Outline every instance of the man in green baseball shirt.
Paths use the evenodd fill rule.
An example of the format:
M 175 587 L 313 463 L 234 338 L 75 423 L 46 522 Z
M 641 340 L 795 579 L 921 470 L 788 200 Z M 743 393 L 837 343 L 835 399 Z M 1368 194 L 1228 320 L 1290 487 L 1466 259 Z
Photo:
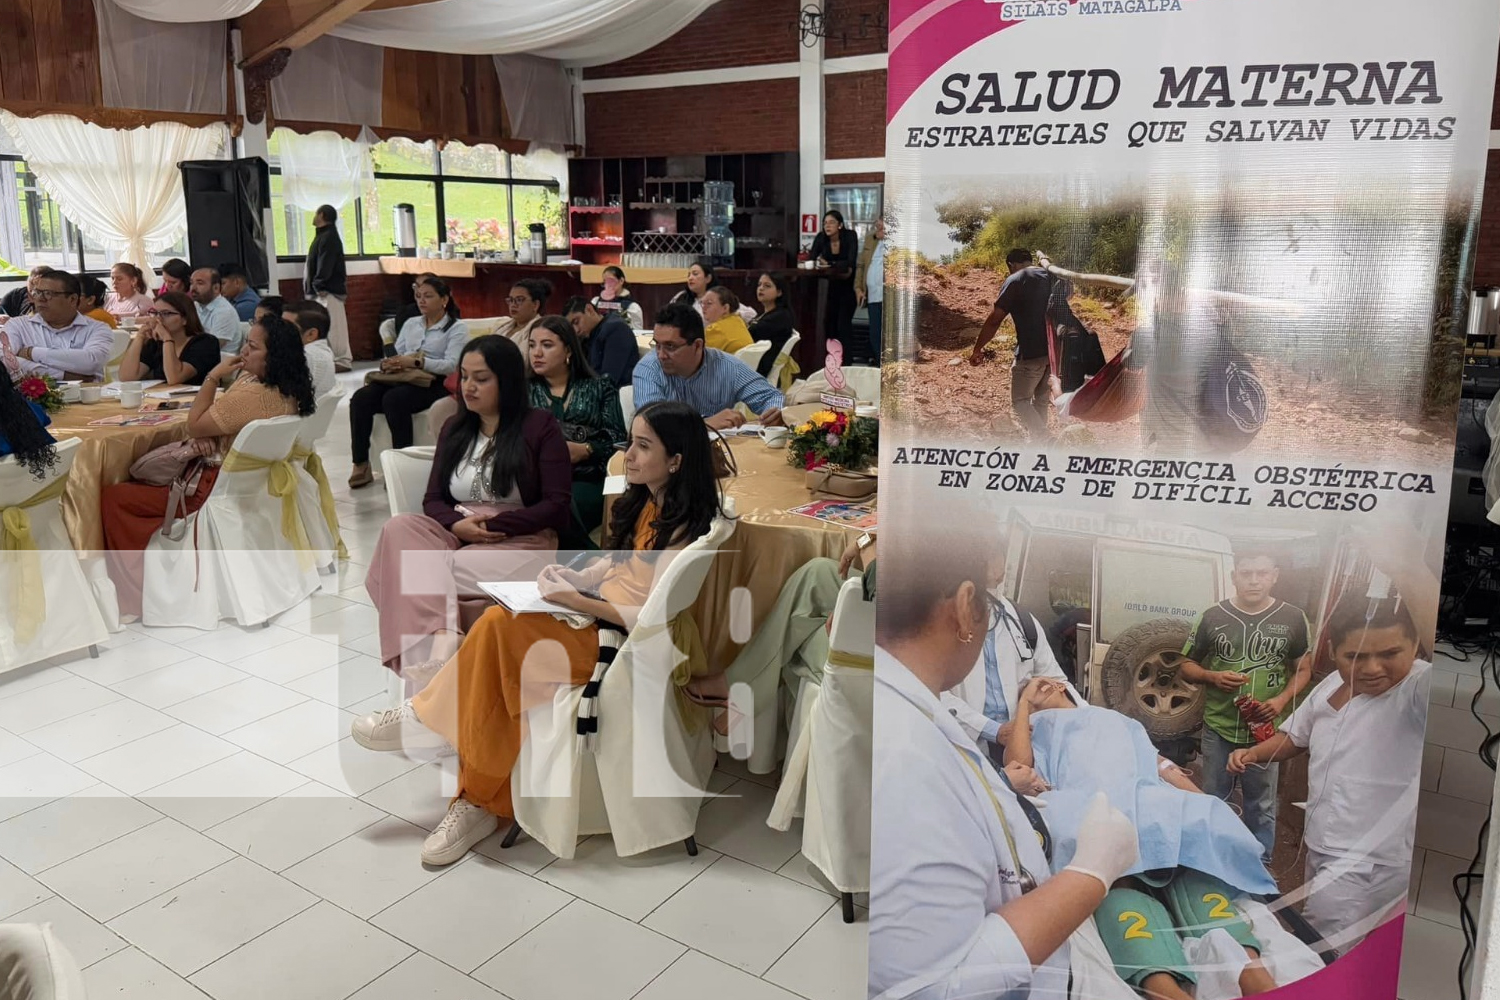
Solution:
M 1234 751 L 1255 746 L 1250 724 L 1283 722 L 1312 677 L 1310 627 L 1303 610 L 1271 596 L 1280 574 L 1275 557 L 1264 551 L 1236 552 L 1232 578 L 1235 596 L 1204 611 L 1185 647 L 1180 676 L 1207 689 L 1201 747 L 1204 791 L 1227 801 L 1237 781 L 1242 791 L 1244 822 L 1264 847 L 1264 859 L 1269 865 L 1275 844 L 1278 764 L 1256 766 L 1239 775 L 1228 773 L 1227 762 Z M 1245 696 L 1257 703 L 1252 711 L 1243 714 L 1235 702 Z

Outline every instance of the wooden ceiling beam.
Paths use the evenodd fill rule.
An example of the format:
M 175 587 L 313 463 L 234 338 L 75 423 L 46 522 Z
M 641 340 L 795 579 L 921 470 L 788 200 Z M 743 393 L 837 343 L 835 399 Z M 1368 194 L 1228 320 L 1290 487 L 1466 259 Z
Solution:
M 350 17 L 372 6 L 377 0 L 265 0 L 251 12 L 237 19 L 242 38 L 243 66 L 254 65 L 281 49 L 296 50 L 310 43 Z

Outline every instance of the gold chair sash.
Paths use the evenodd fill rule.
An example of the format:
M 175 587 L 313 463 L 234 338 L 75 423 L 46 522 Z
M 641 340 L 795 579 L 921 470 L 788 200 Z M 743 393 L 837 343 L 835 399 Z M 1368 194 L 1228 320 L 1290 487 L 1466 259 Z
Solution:
M 46 607 L 41 561 L 32 532 L 31 520 L 28 510 L 62 497 L 67 487 L 67 476 L 55 480 L 39 492 L 15 505 L 0 508 L 0 551 L 4 551 L 8 560 L 15 559 L 18 563 L 13 580 L 11 606 L 17 609 L 16 635 L 18 644 L 24 645 L 33 639 L 45 621 Z
M 295 445 L 290 456 L 291 462 L 302 462 L 305 469 L 317 483 L 321 510 L 331 535 L 336 544 L 337 557 L 341 561 L 348 560 L 348 551 L 342 539 L 331 485 L 320 457 L 315 450 Z
M 298 553 L 299 563 L 305 569 L 312 567 L 312 549 L 303 524 L 297 502 L 297 481 L 294 467 L 290 459 L 261 459 L 231 449 L 222 462 L 221 471 L 228 473 L 268 471 L 268 495 L 280 499 L 282 511 L 281 524 L 282 534 Z

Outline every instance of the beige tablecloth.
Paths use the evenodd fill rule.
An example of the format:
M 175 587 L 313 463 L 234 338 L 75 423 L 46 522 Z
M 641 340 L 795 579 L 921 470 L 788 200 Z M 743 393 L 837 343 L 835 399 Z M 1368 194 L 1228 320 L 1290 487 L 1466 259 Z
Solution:
M 838 558 L 852 534 L 849 529 L 786 512 L 814 499 L 806 487 L 803 472 L 788 465 L 785 449 L 769 449 L 756 437 L 729 438 L 739 473 L 726 484 L 726 493 L 735 501 L 740 519 L 734 535 L 721 551 L 694 608 L 711 668 L 727 668 L 744 646 L 731 635 L 732 594 L 745 587 L 751 599 L 751 624 L 757 629 L 774 604 L 784 583 L 795 570 L 816 557 Z M 612 463 L 611 473 L 622 472 L 620 455 Z
M 89 426 L 90 421 L 122 413 L 122 409 L 116 400 L 108 399 L 96 404 L 71 404 L 53 416 L 49 430 L 58 439 L 81 438 L 62 503 L 64 524 L 78 552 L 103 551 L 104 540 L 100 510 L 103 488 L 127 481 L 130 467 L 138 458 L 157 446 L 187 438 L 187 411 L 174 412 L 172 421 L 151 426 Z

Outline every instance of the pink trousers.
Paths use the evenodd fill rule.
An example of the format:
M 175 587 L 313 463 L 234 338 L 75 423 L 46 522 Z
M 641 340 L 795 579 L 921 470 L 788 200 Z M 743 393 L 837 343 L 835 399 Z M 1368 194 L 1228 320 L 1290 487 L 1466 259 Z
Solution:
M 439 523 L 421 514 L 400 514 L 385 524 L 366 578 L 366 588 L 379 614 L 381 660 L 399 674 L 403 666 L 413 666 L 427 660 L 433 636 L 442 631 L 464 633 L 493 603 L 477 586 L 481 582 L 532 580 L 556 558 L 557 539 L 554 531 L 507 539 L 502 543 L 466 545 Z

